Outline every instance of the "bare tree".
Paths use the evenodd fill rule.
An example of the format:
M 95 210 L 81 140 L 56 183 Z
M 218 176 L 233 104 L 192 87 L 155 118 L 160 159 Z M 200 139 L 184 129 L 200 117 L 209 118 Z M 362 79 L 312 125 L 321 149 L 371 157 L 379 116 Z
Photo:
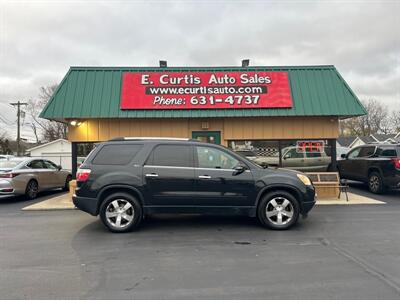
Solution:
M 392 112 L 390 116 L 390 122 L 391 126 L 394 130 L 395 132 L 393 133 L 397 133 L 400 132 L 400 110 L 396 110 L 398 111 L 392 111 Z
M 5 131 L 1 131 L 0 134 L 0 153 L 3 154 L 12 154 L 12 150 L 10 148 L 9 140 Z
M 57 85 L 50 85 L 52 86 L 41 87 L 39 95 L 37 99 L 32 99 L 28 101 L 28 105 L 27 110 L 32 119 L 31 127 L 38 143 L 42 141 L 49 142 L 61 138 L 67 139 L 67 124 L 61 123 L 62 122 L 51 121 L 39 118 L 40 113 L 46 105 L 53 94 L 57 88 Z
M 380 103 L 376 99 L 371 99 L 367 101 L 361 101 L 366 109 L 367 113 L 365 116 L 358 117 L 345 120 L 341 122 L 341 134 L 347 136 L 367 136 L 373 134 L 380 133 L 387 134 L 391 133 L 395 131 L 394 121 L 392 121 L 392 118 L 397 119 L 399 112 L 393 114 L 394 117 L 391 117 L 389 113 L 388 108 Z

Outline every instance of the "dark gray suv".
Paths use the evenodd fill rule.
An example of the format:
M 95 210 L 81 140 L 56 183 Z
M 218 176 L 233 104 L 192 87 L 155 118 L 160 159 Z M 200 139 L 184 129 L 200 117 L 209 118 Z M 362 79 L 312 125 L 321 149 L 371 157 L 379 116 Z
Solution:
M 124 232 L 135 229 L 146 215 L 165 213 L 229 215 L 244 215 L 258 218 L 264 226 L 274 229 L 288 229 L 298 221 L 299 215 L 306 216 L 315 203 L 315 191 L 310 179 L 300 172 L 271 168 L 265 169 L 224 147 L 186 139 L 161 139 L 120 138 L 100 144 L 88 157 L 77 172 L 77 188 L 73 200 L 78 208 L 94 216 L 99 215 L 103 223 L 113 232 Z

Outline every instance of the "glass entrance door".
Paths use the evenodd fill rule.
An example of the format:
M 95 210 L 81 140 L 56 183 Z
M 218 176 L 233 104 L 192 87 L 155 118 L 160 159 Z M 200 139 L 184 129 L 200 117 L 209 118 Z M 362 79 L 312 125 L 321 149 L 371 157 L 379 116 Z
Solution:
M 215 144 L 220 144 L 221 142 L 221 135 L 220 131 L 193 131 L 192 134 L 192 138 L 195 139 L 200 140 L 198 141 L 205 142 Z

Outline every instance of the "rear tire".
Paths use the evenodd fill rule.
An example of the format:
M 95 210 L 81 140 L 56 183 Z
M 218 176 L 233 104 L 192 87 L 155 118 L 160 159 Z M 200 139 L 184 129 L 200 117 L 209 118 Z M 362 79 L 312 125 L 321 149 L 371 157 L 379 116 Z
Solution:
M 27 199 L 32 200 L 36 198 L 38 193 L 39 188 L 38 184 L 36 180 L 30 180 L 28 183 L 25 191 L 25 195 Z
M 100 210 L 100 217 L 103 223 L 111 232 L 118 233 L 122 233 L 132 231 L 138 227 L 143 217 L 143 213 L 141 204 L 137 199 L 130 195 L 125 193 L 116 193 L 112 194 L 105 199 L 101 205 Z
M 384 187 L 383 182 L 381 176 L 378 172 L 371 172 L 368 177 L 368 187 L 370 191 L 371 192 L 375 194 L 382 194 L 384 191 Z
M 258 218 L 262 225 L 268 228 L 275 230 L 286 230 L 288 229 L 297 223 L 300 212 L 300 207 L 298 202 L 293 195 L 285 191 L 278 190 L 269 193 L 264 196 L 258 206 L 257 213 Z
M 65 185 L 63 189 L 65 191 L 69 191 L 70 189 L 70 188 L 69 184 L 72 179 L 72 176 L 70 175 L 68 175 L 66 179 Z

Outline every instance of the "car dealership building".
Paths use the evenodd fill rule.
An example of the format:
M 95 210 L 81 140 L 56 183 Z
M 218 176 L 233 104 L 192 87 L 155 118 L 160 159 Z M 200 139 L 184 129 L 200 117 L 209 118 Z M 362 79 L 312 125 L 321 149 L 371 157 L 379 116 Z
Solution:
M 336 159 L 336 142 L 339 132 L 339 119 L 365 115 L 365 110 L 356 96 L 334 66 L 291 66 L 285 67 L 162 67 L 147 68 L 139 67 L 71 67 L 47 105 L 41 113 L 42 118 L 68 123 L 68 138 L 72 145 L 73 171 L 96 143 L 118 137 L 173 137 L 192 138 L 223 145 L 257 158 L 260 162 L 307 171 L 335 169 Z

